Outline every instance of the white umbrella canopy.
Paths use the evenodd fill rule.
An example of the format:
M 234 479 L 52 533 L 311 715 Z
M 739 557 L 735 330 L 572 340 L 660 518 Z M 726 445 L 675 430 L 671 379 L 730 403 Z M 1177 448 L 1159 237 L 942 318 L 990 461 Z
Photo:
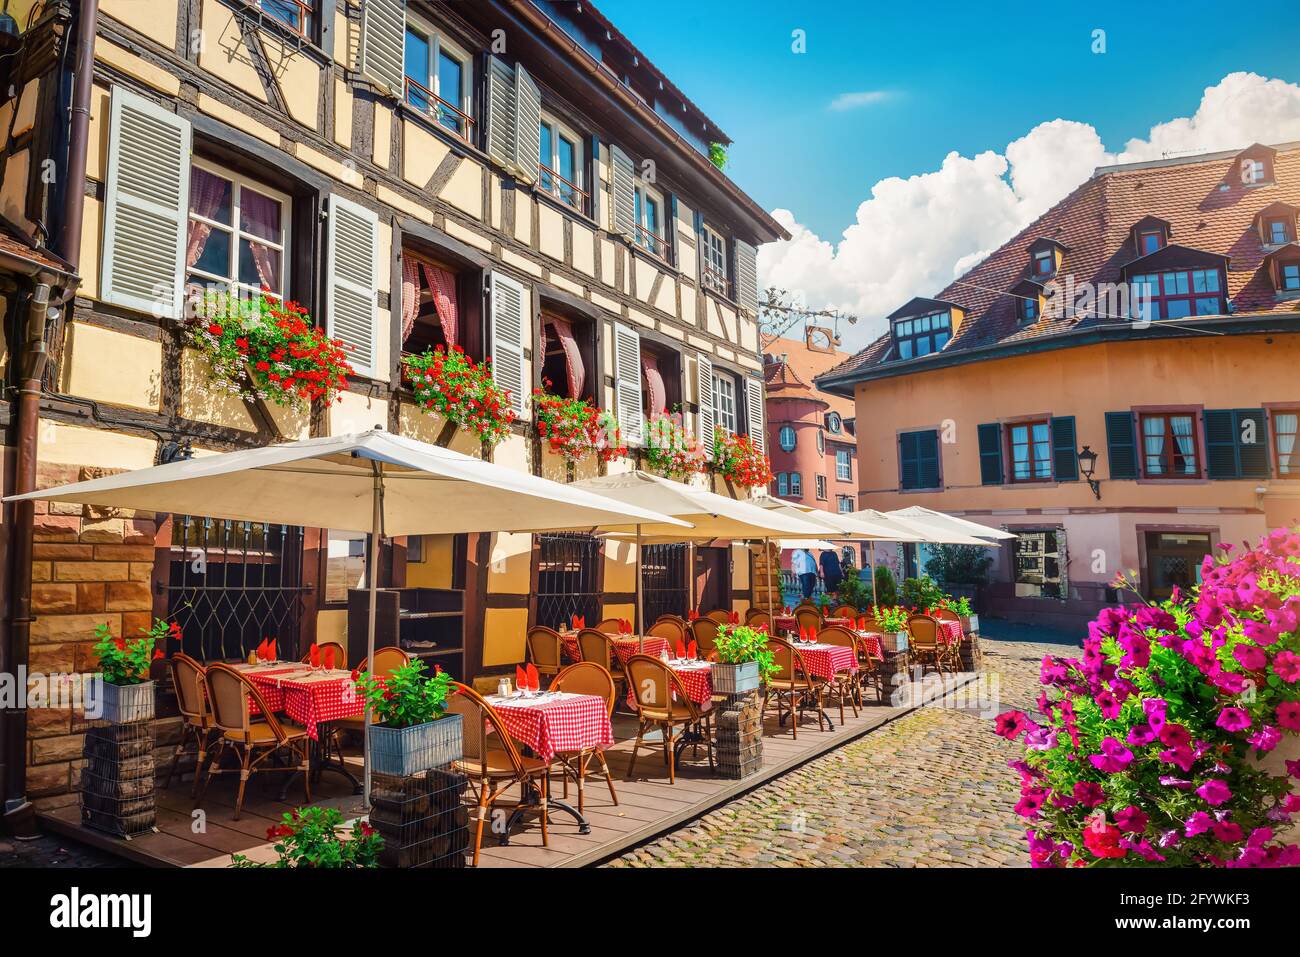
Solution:
M 822 526 L 824 530 L 822 534 L 834 533 L 833 537 L 849 540 L 871 540 L 911 542 L 924 540 L 921 534 L 907 530 L 897 523 L 875 520 L 864 516 L 864 513 L 838 513 L 812 507 L 796 505 L 776 498 L 767 497 L 755 500 L 755 504 L 768 510 Z
M 995 543 L 931 523 L 924 519 L 913 517 L 903 517 L 893 512 L 883 513 L 869 508 L 851 514 L 864 520 L 898 529 L 900 533 L 911 533 L 915 538 L 895 540 L 917 541 L 928 544 L 957 544 L 996 547 Z
M 946 528 L 954 532 L 978 538 L 1002 540 L 1011 540 L 1017 538 L 1015 534 L 967 520 L 921 506 L 913 506 L 895 510 L 887 514 L 896 515 L 906 521 L 921 520 L 927 524 Z

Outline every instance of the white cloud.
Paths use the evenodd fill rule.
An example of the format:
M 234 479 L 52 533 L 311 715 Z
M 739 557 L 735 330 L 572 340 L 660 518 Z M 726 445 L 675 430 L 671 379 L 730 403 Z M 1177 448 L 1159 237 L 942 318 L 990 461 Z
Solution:
M 832 100 L 828 108 L 835 111 L 846 111 L 860 108 L 881 102 L 889 98 L 887 91 L 873 90 L 841 93 Z
M 1108 153 L 1096 130 L 1087 124 L 1061 119 L 1041 123 L 1000 152 L 988 151 L 969 158 L 950 152 L 937 170 L 905 178 L 891 177 L 875 183 L 837 244 L 823 239 L 801 225 L 791 211 L 777 208 L 772 215 L 792 233 L 792 240 L 763 246 L 757 258 L 761 285 L 787 289 L 813 308 L 840 308 L 863 317 L 864 321 L 844 329 L 845 348 L 858 349 L 884 331 L 883 317 L 915 295 L 932 295 L 999 246 L 1085 180 L 1098 165 L 1245 147 L 1255 141 L 1274 143 L 1300 139 L 1300 86 L 1250 73 L 1233 73 L 1206 89 L 1194 115 L 1154 125 L 1146 139 L 1130 139 L 1119 153 Z

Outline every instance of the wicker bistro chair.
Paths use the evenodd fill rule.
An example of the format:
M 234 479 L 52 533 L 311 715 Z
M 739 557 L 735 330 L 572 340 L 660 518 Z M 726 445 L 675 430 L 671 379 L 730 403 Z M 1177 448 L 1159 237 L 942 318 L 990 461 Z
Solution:
M 954 674 L 961 672 L 961 641 L 939 646 L 940 657 L 952 668 Z M 957 612 L 946 608 L 937 608 L 932 610 L 933 617 L 939 621 L 956 621 L 960 627 L 961 617 Z M 962 629 L 964 637 L 966 631 Z
M 720 626 L 717 622 L 709 618 L 701 617 L 692 622 L 690 632 L 692 637 L 696 642 L 699 656 L 704 659 L 713 660 L 716 650 L 716 639 Z
M 557 675 L 551 686 L 552 690 L 595 696 L 606 699 L 611 717 L 616 703 L 619 698 L 619 684 L 611 673 L 597 663 L 585 661 L 568 666 Z M 619 805 L 609 768 L 602 748 L 588 748 L 577 752 L 561 753 L 556 756 L 563 770 L 564 799 L 568 797 L 568 784 L 570 776 L 576 781 L 578 793 L 578 810 L 581 815 L 585 807 L 585 778 L 593 760 L 598 762 L 603 773 L 614 805 Z
M 615 683 L 616 699 L 618 690 L 625 687 L 625 677 L 621 663 L 614 653 L 611 636 L 595 629 L 586 628 L 579 631 L 577 637 L 581 662 L 598 664 L 602 669 L 609 673 Z
M 847 604 L 836 607 L 831 613 L 830 617 L 856 620 L 859 614 L 858 610 L 853 606 Z
M 535 788 L 538 793 L 543 846 L 549 846 L 548 825 L 549 813 L 548 809 L 551 762 L 522 755 L 499 715 L 486 700 L 469 686 L 452 681 L 449 686 L 455 691 L 447 698 L 447 711 L 463 716 L 463 757 L 453 767 L 470 777 L 470 784 L 477 801 L 477 822 L 475 829 L 473 865 L 478 863 L 485 819 L 499 798 L 517 783 L 525 796 Z M 486 728 L 490 724 L 496 735 L 489 740 Z
M 689 633 L 688 627 L 675 618 L 661 618 L 647 630 L 647 637 L 658 637 L 667 640 L 674 649 L 679 641 L 685 642 Z
M 847 695 L 855 717 L 859 716 L 858 705 L 862 703 L 860 682 L 862 676 L 860 670 L 856 672 L 848 671 L 837 672 L 832 681 L 828 682 L 828 691 L 833 691 L 838 700 L 841 723 L 845 721 L 844 700 Z M 826 626 L 818 634 L 819 641 L 828 644 L 846 647 L 853 650 L 855 661 L 859 656 L 859 646 L 857 638 L 852 631 L 842 626 Z
M 175 749 L 173 759 L 163 788 L 169 788 L 181 758 L 187 751 L 187 746 L 192 740 L 195 745 L 195 760 L 193 785 L 191 791 L 192 796 L 198 792 L 202 771 L 213 734 L 212 716 L 205 689 L 205 670 L 200 663 L 182 652 L 178 652 L 169 661 L 178 707 L 183 720 L 180 740 Z
M 725 609 L 718 608 L 710 611 L 704 616 L 720 624 L 728 624 L 730 617 L 730 612 Z
M 336 667 L 346 667 L 347 654 L 343 645 L 337 642 L 327 641 L 318 643 L 322 653 L 328 648 L 332 647 L 334 650 L 334 660 Z M 300 663 L 307 663 L 310 659 L 310 649 L 300 658 Z
M 865 638 L 854 633 L 856 641 L 859 666 L 859 694 L 868 683 L 875 686 L 879 703 L 884 703 L 886 699 L 886 686 L 887 679 L 883 665 L 883 657 L 873 654 Z M 866 631 L 881 634 L 878 630 L 869 627 Z M 863 703 L 860 697 L 859 704 Z
M 775 697 L 778 723 L 784 725 L 784 714 L 788 713 L 792 719 L 792 734 L 796 740 L 799 713 L 808 707 L 808 700 L 812 701 L 817 712 L 820 730 L 824 721 L 828 724 L 823 705 L 827 682 L 808 673 L 801 653 L 789 642 L 779 637 L 771 636 L 767 646 L 773 651 L 778 672 L 768 677 L 766 682 L 762 713 L 765 718 L 769 701 Z
M 617 618 L 608 618 L 599 622 L 595 625 L 595 629 L 612 635 L 620 633 L 621 620 Z
M 794 610 L 793 615 L 800 630 L 811 629 L 815 631 L 821 628 L 823 619 L 820 610 L 810 605 L 801 605 Z
M 539 675 L 552 676 L 557 675 L 561 668 L 563 642 L 559 633 L 550 628 L 538 625 L 529 629 L 527 633 L 527 643 L 528 657 L 537 669 Z
M 674 745 L 673 730 L 677 727 L 696 728 L 703 736 L 711 771 L 715 767 L 712 738 L 712 702 L 697 705 L 691 700 L 680 678 L 660 659 L 647 655 L 632 655 L 627 662 L 628 681 L 635 691 L 633 698 L 639 721 L 638 731 L 627 773 L 629 780 L 633 777 L 638 753 L 645 733 L 653 726 L 659 726 L 663 734 L 664 760 L 668 767 L 670 785 L 675 783 L 676 752 L 686 741 Z
M 746 612 L 746 625 L 753 628 L 764 627 L 770 631 L 772 626 L 771 615 L 767 612 L 759 609 L 751 608 Z
M 946 664 L 945 657 L 945 649 L 939 644 L 937 619 L 929 615 L 917 614 L 908 618 L 909 646 L 908 650 L 910 666 L 920 666 L 923 677 L 927 666 L 941 674 Z
M 214 774 L 232 773 L 235 769 L 220 769 L 220 759 L 228 747 L 240 755 L 240 780 L 233 819 L 239 819 L 247 783 L 252 774 L 261 771 L 302 771 L 305 801 L 311 803 L 307 729 L 291 722 L 279 720 L 269 707 L 257 686 L 237 670 L 223 663 L 211 663 L 205 671 L 205 685 L 212 712 L 213 730 L 219 734 L 216 750 L 211 755 L 206 776 L 196 799 L 197 808 Z M 298 764 L 264 768 L 263 762 L 283 749 L 298 757 Z M 254 720 L 250 714 L 249 697 L 261 711 L 262 720 Z

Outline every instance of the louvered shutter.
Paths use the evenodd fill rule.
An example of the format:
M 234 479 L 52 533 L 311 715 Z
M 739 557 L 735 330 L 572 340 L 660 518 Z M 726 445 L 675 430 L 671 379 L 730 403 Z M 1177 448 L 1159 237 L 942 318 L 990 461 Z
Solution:
M 515 104 L 516 86 L 514 69 L 497 56 L 489 56 L 488 61 L 486 91 L 487 103 L 485 113 L 487 123 L 486 144 L 488 154 L 507 168 L 513 168 L 516 143 L 516 108 Z
M 377 376 L 376 359 L 377 335 L 376 310 L 378 262 L 378 217 L 374 212 L 332 193 L 328 200 L 328 236 L 326 254 L 326 275 L 328 279 L 326 302 L 327 335 L 341 340 L 347 349 L 350 363 L 358 375 Z
M 981 480 L 982 485 L 1001 485 L 1003 480 L 1002 426 L 997 423 L 979 424 L 977 431 L 979 447 Z
M 738 305 L 753 312 L 758 311 L 758 293 L 756 263 L 756 248 L 738 239 L 734 239 L 736 301 Z
M 1271 472 L 1267 418 L 1264 409 L 1242 409 L 1235 412 L 1235 421 L 1239 452 L 1240 473 L 1242 478 L 1271 478 Z
M 940 483 L 939 478 L 939 448 L 937 431 L 931 430 L 917 433 L 918 437 L 918 467 L 920 488 L 938 488 Z
M 613 222 L 614 231 L 621 233 L 629 238 L 634 238 L 636 221 L 634 192 L 635 188 L 635 167 L 630 157 L 616 146 L 610 146 L 611 163 Z
M 538 176 L 540 141 L 541 91 L 522 65 L 517 65 L 515 73 L 515 113 L 516 117 L 515 142 L 515 165 L 521 178 L 534 183 Z
M 616 413 L 625 439 L 629 442 L 639 444 L 644 441 L 640 340 L 639 334 L 630 328 L 616 324 L 614 328 L 614 342 Z
M 746 390 L 747 426 L 749 435 L 755 448 L 760 452 L 765 452 L 766 445 L 764 409 L 764 386 L 762 378 L 750 377 L 745 380 Z
M 1218 480 L 1239 478 L 1240 473 L 1234 410 L 1204 410 L 1202 414 L 1206 449 L 1206 473 L 1208 478 Z
M 358 56 L 358 70 L 396 96 L 404 97 L 404 59 L 406 12 L 405 0 L 363 0 L 361 32 Z
M 700 354 L 697 360 L 698 436 L 708 456 L 712 456 L 714 440 L 713 373 L 711 360 Z
M 900 488 L 905 490 L 920 488 L 919 475 L 919 454 L 918 449 L 920 433 L 910 432 L 899 434 Z
M 509 390 L 511 405 L 517 416 L 525 418 L 525 377 L 523 340 L 528 303 L 527 292 L 522 284 L 498 272 L 491 272 L 490 277 L 491 319 L 491 354 L 493 380 L 499 388 Z
M 180 319 L 182 311 L 192 130 L 189 122 L 147 100 L 120 87 L 113 87 L 111 107 L 102 258 L 101 294 L 104 301 L 149 313 L 158 318 Z
M 1053 461 L 1053 474 L 1057 482 L 1078 481 L 1078 460 L 1076 448 L 1076 438 L 1075 417 L 1052 417 L 1050 421 Z
M 1108 412 L 1105 417 L 1107 438 L 1109 473 L 1111 479 L 1138 479 L 1138 461 L 1136 443 L 1136 435 L 1132 412 Z

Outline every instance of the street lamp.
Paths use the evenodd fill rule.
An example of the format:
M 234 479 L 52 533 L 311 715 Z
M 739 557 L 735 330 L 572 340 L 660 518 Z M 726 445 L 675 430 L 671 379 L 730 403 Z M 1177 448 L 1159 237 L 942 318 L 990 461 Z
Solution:
M 1100 481 L 1093 478 L 1098 454 L 1090 449 L 1089 445 L 1084 445 L 1077 455 L 1080 470 L 1084 478 L 1088 483 L 1097 500 L 1100 500 Z

